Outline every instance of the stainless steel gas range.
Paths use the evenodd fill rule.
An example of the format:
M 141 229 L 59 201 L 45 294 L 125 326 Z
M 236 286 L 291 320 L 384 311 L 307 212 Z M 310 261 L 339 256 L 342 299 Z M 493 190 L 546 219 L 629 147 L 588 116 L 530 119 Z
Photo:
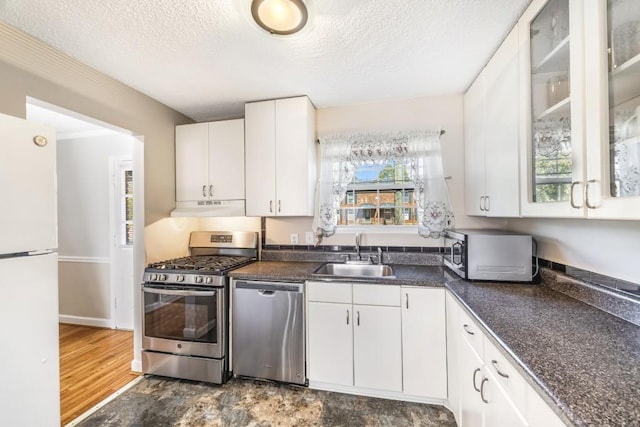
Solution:
M 229 376 L 228 320 L 229 316 L 229 280 L 227 274 L 230 270 L 255 261 L 257 257 L 258 235 L 254 232 L 199 232 L 191 232 L 189 247 L 190 256 L 151 264 L 145 270 L 142 288 L 143 319 L 142 368 L 144 373 L 223 384 Z

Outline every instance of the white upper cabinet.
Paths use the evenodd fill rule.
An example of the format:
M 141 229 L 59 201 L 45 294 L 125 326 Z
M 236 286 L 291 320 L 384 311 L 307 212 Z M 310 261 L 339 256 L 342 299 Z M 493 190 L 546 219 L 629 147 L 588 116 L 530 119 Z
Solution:
M 236 215 L 244 215 L 244 201 L 245 196 L 244 183 L 244 119 L 233 120 L 176 126 L 176 200 L 180 207 L 195 207 L 212 206 L 218 203 L 213 201 L 235 201 L 228 206 L 234 206 L 234 211 L 228 213 Z
M 520 215 L 519 196 L 519 107 L 520 103 L 519 80 L 518 31 L 516 26 L 510 33 L 464 96 L 465 146 L 465 191 L 466 213 L 470 215 L 505 217 L 516 217 Z
M 246 182 L 247 216 L 313 216 L 316 161 L 315 125 L 315 110 L 309 99 L 305 96 L 299 97 L 249 103 L 245 105 L 246 135 Z
M 208 151 L 209 139 L 208 122 L 188 125 L 176 126 L 176 201 L 189 201 L 206 200 L 208 197 L 208 187 L 209 183 L 208 174 Z
M 522 216 L 557 217 L 579 217 L 613 219 L 640 219 L 640 123 L 638 119 L 640 103 L 640 3 L 633 0 L 597 0 L 586 2 L 579 0 L 534 0 L 519 22 L 523 97 L 521 145 L 522 195 Z
M 588 217 L 597 218 L 640 219 L 640 3 L 636 0 L 597 0 L 585 3 L 585 27 L 590 29 L 585 35 L 586 89 L 586 129 L 587 157 L 585 201 Z
M 581 217 L 584 213 L 582 192 L 584 188 L 584 74 L 584 25 L 582 0 L 534 0 L 519 21 L 522 89 L 522 132 L 521 136 L 522 204 L 522 216 L 565 217 Z

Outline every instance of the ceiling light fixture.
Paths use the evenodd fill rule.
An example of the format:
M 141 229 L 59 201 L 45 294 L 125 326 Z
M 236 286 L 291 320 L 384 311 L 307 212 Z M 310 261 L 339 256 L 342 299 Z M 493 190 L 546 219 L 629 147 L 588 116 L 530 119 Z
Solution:
M 293 34 L 301 30 L 307 22 L 308 18 L 308 11 L 305 3 L 301 0 L 252 0 L 251 5 L 251 12 L 254 20 L 260 27 L 272 34 L 279 35 L 288 35 Z

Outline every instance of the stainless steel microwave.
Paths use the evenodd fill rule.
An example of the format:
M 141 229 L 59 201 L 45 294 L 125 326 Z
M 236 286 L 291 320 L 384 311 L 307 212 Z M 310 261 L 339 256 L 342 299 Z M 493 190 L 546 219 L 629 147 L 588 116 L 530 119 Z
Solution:
M 498 230 L 474 229 L 461 229 L 459 230 L 447 230 L 445 238 L 445 247 L 444 264 L 463 278 L 472 280 L 532 282 L 532 265 L 534 241 L 531 235 L 510 232 Z

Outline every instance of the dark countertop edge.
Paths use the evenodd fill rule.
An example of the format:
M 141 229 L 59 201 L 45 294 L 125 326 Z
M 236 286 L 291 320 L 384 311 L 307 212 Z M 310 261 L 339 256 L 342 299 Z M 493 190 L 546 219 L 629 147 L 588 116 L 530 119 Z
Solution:
M 337 281 L 353 283 L 370 283 L 402 286 L 425 287 L 438 287 L 443 288 L 448 280 L 437 280 L 426 278 L 419 278 L 375 277 L 333 276 L 317 275 L 312 272 L 327 262 L 309 261 L 258 261 L 239 268 L 228 273 L 229 277 L 238 280 L 257 280 L 262 279 L 278 281 L 315 281 L 322 282 Z M 290 269 L 285 272 L 247 272 L 242 270 L 250 269 L 252 265 L 255 267 L 256 263 L 289 263 L 296 266 L 305 265 L 310 268 L 305 271 L 300 271 L 292 275 Z M 399 264 L 390 264 L 394 269 L 399 270 L 409 267 L 416 267 Z M 424 265 L 426 266 L 417 266 L 425 269 L 444 268 L 443 266 Z
M 555 396 L 525 363 L 520 360 L 507 344 L 503 342 L 497 334 L 486 324 L 448 284 L 459 281 L 464 281 L 462 278 L 448 283 L 444 286 L 460 304 L 463 308 L 478 324 L 485 332 L 485 333 L 502 354 L 506 356 L 519 373 L 524 377 L 526 382 L 538 393 L 560 419 L 567 425 L 574 426 L 575 424 L 569 417 L 566 411 L 567 405 L 560 401 Z

